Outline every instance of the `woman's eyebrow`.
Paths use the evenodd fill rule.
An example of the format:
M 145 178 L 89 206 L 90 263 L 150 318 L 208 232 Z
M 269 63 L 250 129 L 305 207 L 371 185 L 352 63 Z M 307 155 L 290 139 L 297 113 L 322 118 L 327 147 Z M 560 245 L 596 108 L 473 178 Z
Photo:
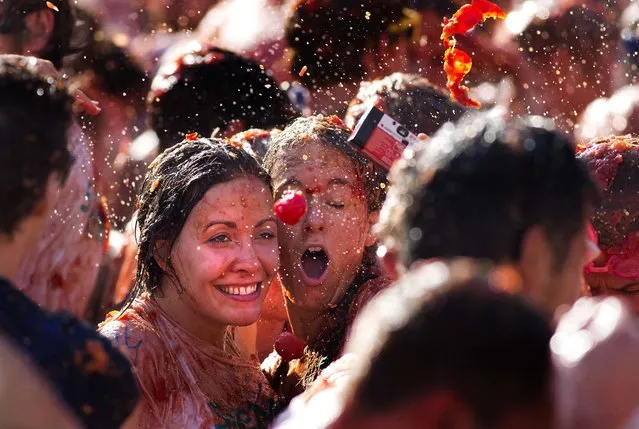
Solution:
M 204 229 L 205 230 L 206 230 L 211 227 L 217 225 L 224 225 L 228 227 L 229 228 L 234 229 L 238 228 L 235 222 L 227 221 L 220 221 L 214 220 L 216 221 L 211 221 L 207 223 Z
M 275 217 L 269 217 L 261 220 L 255 224 L 255 228 L 259 227 L 268 222 L 272 222 L 276 223 L 276 221 Z

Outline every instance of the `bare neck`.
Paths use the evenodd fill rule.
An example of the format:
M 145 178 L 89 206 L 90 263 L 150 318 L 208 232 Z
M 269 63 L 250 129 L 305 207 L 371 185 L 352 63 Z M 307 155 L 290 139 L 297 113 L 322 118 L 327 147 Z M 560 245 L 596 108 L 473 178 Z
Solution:
M 324 313 L 320 313 L 316 311 L 310 311 L 299 308 L 287 298 L 286 301 L 286 307 L 292 331 L 298 337 L 304 340 L 308 344 L 312 344 L 317 338 L 324 321 Z
M 156 297 L 155 299 L 161 309 L 165 312 L 178 324 L 188 332 L 205 342 L 212 345 L 217 348 L 224 349 L 225 343 L 225 337 L 228 326 L 214 323 L 210 318 L 205 317 L 197 310 L 198 306 L 189 296 L 188 293 L 178 293 L 176 286 L 169 280 L 165 277 L 161 284 L 162 296 Z

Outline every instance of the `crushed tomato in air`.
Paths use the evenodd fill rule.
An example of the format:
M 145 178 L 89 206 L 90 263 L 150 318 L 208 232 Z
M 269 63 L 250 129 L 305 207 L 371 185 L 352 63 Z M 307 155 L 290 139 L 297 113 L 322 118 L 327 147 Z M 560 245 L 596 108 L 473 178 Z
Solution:
M 469 88 L 462 85 L 462 81 L 472 68 L 472 60 L 469 54 L 456 47 L 456 41 L 454 36 L 464 34 L 489 18 L 498 19 L 504 19 L 507 15 L 499 6 L 487 0 L 472 0 L 472 4 L 467 4 L 461 7 L 450 19 L 444 18 L 442 34 L 440 38 L 443 42 L 446 49 L 444 56 L 444 70 L 447 76 L 447 85 L 452 99 L 465 106 L 477 108 L 481 107 L 480 103 L 469 96 Z

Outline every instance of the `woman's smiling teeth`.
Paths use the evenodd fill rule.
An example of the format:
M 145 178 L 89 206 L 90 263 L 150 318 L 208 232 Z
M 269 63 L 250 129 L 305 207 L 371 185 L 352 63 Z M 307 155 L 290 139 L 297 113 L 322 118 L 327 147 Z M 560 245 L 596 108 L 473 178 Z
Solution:
M 258 289 L 260 282 L 255 284 L 246 286 L 228 287 L 219 287 L 220 290 L 226 294 L 231 295 L 235 295 L 242 296 L 254 294 Z

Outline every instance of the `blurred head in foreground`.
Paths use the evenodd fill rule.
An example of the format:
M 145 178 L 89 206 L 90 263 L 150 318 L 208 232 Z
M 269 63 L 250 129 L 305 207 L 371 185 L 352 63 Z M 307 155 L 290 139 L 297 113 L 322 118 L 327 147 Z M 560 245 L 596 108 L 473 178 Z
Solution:
M 366 307 L 354 325 L 353 335 L 346 348 L 348 355 L 326 371 L 323 384 L 305 394 L 307 403 L 300 409 L 300 401 L 293 404 L 309 421 L 320 422 L 316 427 L 336 429 L 349 428 L 530 428 L 550 427 L 552 417 L 551 382 L 552 369 L 549 346 L 552 331 L 547 319 L 520 297 L 500 291 L 493 283 L 500 281 L 500 272 L 467 260 L 458 260 L 450 263 L 434 262 L 418 268 L 381 294 Z
M 572 143 L 558 132 L 543 118 L 533 117 L 508 123 L 481 114 L 463 120 L 456 126 L 447 123 L 432 139 L 425 141 L 406 151 L 391 173 L 391 185 L 377 228 L 384 248 L 380 253 L 389 272 L 406 272 L 416 261 L 461 256 L 488 260 L 496 264 L 511 265 L 521 277 L 521 292 L 534 302 L 552 313 L 563 304 L 570 304 L 577 298 L 582 282 L 582 269 L 593 255 L 589 249 L 587 222 L 597 191 L 585 167 L 575 156 Z

